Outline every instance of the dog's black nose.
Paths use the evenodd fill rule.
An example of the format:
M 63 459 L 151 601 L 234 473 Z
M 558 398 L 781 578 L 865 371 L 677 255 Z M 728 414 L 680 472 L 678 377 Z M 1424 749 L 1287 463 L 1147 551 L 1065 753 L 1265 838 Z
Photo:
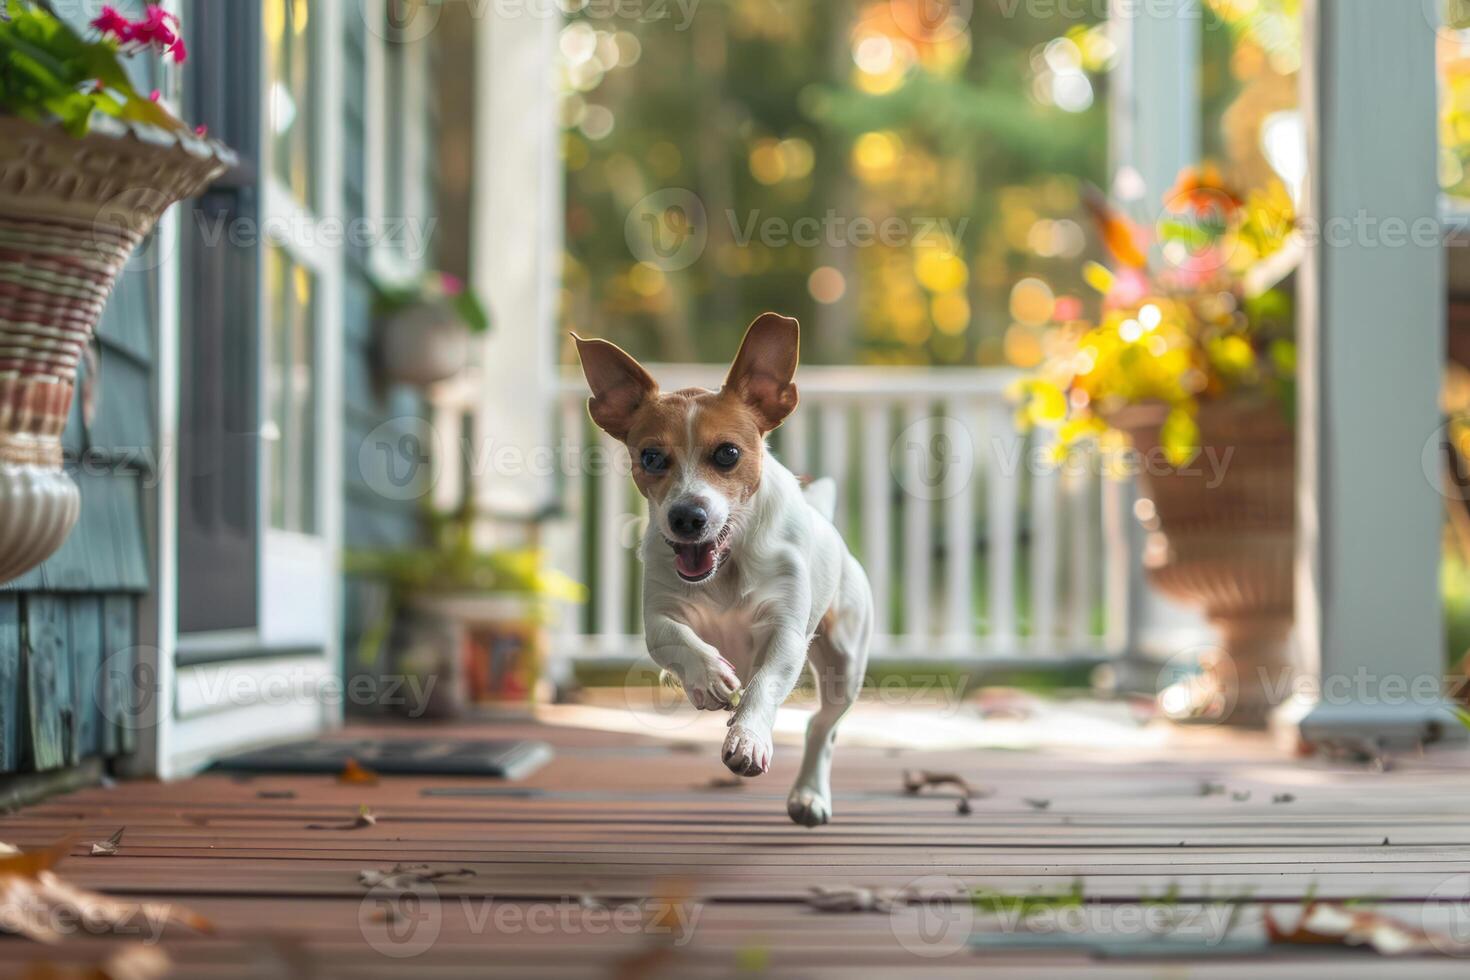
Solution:
M 696 505 L 681 504 L 672 508 L 669 513 L 669 521 L 671 529 L 675 534 L 684 537 L 697 537 L 704 532 L 708 524 L 708 517 L 704 508 Z

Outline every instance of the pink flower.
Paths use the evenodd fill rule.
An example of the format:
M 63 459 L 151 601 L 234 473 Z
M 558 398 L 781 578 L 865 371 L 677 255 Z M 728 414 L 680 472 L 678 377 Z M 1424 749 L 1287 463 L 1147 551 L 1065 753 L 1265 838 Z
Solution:
M 208 127 L 205 125 L 199 125 L 194 130 L 195 135 L 201 138 L 204 138 L 208 136 Z
M 1052 318 L 1059 322 L 1065 322 L 1080 319 L 1083 314 L 1083 306 L 1081 300 L 1075 296 L 1064 295 L 1056 299 Z
M 132 23 L 111 6 L 104 6 L 98 17 L 91 22 L 91 26 L 105 35 L 111 35 L 119 41 L 124 42 L 130 40 Z
M 160 101 L 161 97 L 161 92 L 157 88 L 151 91 L 149 96 L 150 100 L 156 103 Z
M 1137 305 L 1148 295 L 1151 287 L 1147 277 L 1140 269 L 1126 268 L 1117 271 L 1113 289 L 1105 299 L 1106 305 L 1112 308 L 1125 308 Z
M 460 294 L 464 291 L 464 282 L 459 278 L 447 273 L 440 273 L 441 286 L 445 293 L 452 296 L 456 296 Z
M 155 4 L 149 4 L 142 19 L 132 21 L 122 15 L 114 7 L 104 7 L 100 15 L 92 21 L 92 26 L 102 34 L 113 38 L 130 53 L 150 48 L 162 55 L 170 56 L 176 63 L 182 63 L 187 57 L 186 46 L 178 30 L 180 23 L 178 17 Z

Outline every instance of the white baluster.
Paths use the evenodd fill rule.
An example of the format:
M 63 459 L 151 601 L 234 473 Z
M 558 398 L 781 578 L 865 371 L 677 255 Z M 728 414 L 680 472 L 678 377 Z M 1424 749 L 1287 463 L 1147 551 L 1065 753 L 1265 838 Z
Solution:
M 987 599 L 990 646 L 996 653 L 1015 650 L 1018 634 L 1017 621 L 1016 568 L 1019 515 L 1020 482 L 1024 467 L 1021 438 L 1015 429 L 1010 406 L 999 404 L 990 408 L 986 415 L 985 433 L 977 454 L 978 465 L 982 467 L 986 484 L 987 551 L 988 567 Z
M 821 407 L 820 422 L 820 471 L 815 476 L 831 478 L 836 484 L 837 494 L 835 521 L 840 529 L 847 513 L 847 492 L 848 448 L 849 430 L 848 421 L 849 405 L 844 401 L 825 402 Z
M 1033 652 L 1045 654 L 1052 651 L 1057 632 L 1058 526 L 1058 473 L 1047 452 L 1055 441 L 1052 432 L 1038 428 L 1033 435 L 1033 452 L 1027 457 L 1036 464 L 1031 475 L 1031 530 L 1030 553 L 1031 597 L 1031 633 Z
M 890 472 L 889 405 L 875 399 L 863 407 L 862 500 L 862 559 L 871 583 L 875 606 L 875 634 L 883 643 L 891 633 L 890 601 L 891 565 L 890 532 L 892 478 Z
M 973 570 L 975 543 L 975 498 L 978 475 L 976 447 L 982 427 L 973 403 L 958 402 L 950 404 L 944 431 L 945 437 L 961 442 L 946 449 L 948 457 L 943 496 L 945 500 L 943 534 L 946 546 L 945 646 L 953 652 L 961 654 L 974 652 Z
M 809 434 L 809 416 L 807 412 L 797 411 L 785 420 L 778 431 L 780 442 L 779 457 L 784 465 L 799 477 L 810 475 Z
M 553 558 L 556 567 L 577 581 L 587 582 L 590 570 L 583 530 L 592 516 L 587 511 L 586 479 L 588 463 L 587 454 L 589 447 L 596 445 L 587 439 L 588 420 L 585 399 L 579 396 L 563 399 L 561 407 L 561 452 L 558 461 L 562 483 L 561 501 L 565 514 L 558 522 L 558 533 Z M 566 634 L 582 633 L 585 610 L 580 606 L 571 606 L 565 612 L 562 619 Z
M 903 536 L 903 621 L 906 646 L 911 651 L 921 651 L 924 638 L 933 633 L 931 583 L 931 498 L 939 487 L 941 460 L 936 459 L 934 426 L 928 402 L 916 401 L 905 405 L 903 442 L 898 448 L 902 468 Z
M 632 535 L 629 520 L 627 465 L 623 462 L 627 453 L 624 445 L 600 433 L 599 441 L 604 453 L 598 476 L 599 501 L 596 531 L 597 553 L 596 632 L 601 650 L 606 653 L 622 653 L 627 637 L 626 617 L 628 557 L 628 542 L 623 537 Z
M 432 449 L 439 454 L 440 464 L 437 483 L 433 486 L 432 499 L 434 509 L 445 512 L 455 510 L 462 504 L 464 495 L 463 477 L 465 463 L 463 439 L 465 411 L 463 401 L 456 399 L 435 405 L 433 413 L 433 424 L 437 438 L 437 445 Z
M 1135 536 L 1133 511 L 1136 492 L 1132 477 L 1104 472 L 1101 481 L 1102 506 L 1101 515 L 1103 538 L 1103 577 L 1105 647 L 1110 654 L 1120 655 L 1130 652 L 1133 645 L 1132 586 L 1134 554 L 1133 543 Z
M 1093 506 L 1093 481 L 1089 464 L 1095 460 L 1090 454 L 1084 458 L 1085 449 L 1076 449 L 1065 474 L 1065 485 L 1068 511 L 1069 573 L 1067 636 L 1074 649 L 1080 649 L 1092 635 L 1092 625 L 1094 553 L 1093 540 L 1096 512 Z

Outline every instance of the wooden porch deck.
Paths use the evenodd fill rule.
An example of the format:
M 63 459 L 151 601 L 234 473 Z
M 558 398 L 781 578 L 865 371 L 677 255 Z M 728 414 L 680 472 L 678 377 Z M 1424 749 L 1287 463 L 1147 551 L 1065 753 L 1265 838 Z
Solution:
M 793 826 L 783 812 L 797 752 L 779 744 L 773 774 L 723 789 L 716 745 L 525 721 L 435 728 L 435 733 L 537 737 L 555 745 L 556 760 L 520 783 L 385 776 L 377 786 L 344 785 L 329 777 L 202 777 L 168 785 L 134 782 L 73 792 L 0 819 L 0 840 L 31 849 L 75 833 L 90 842 L 126 829 L 116 856 L 93 857 L 80 844 L 57 870 L 70 882 L 114 895 L 183 905 L 213 920 L 214 936 L 170 926 L 161 943 L 178 975 L 216 977 L 504 976 L 515 977 L 869 976 L 1002 974 L 1007 976 L 1132 975 L 1172 968 L 1158 957 L 1099 956 L 1062 945 L 1079 930 L 1124 946 L 1150 929 L 1145 913 L 1171 915 L 1173 936 L 1238 940 L 1261 936 L 1264 905 L 1296 906 L 1312 890 L 1319 899 L 1373 900 L 1402 921 L 1446 928 L 1470 939 L 1470 916 L 1428 898 L 1470 894 L 1470 758 L 1458 754 L 1399 760 L 1387 773 L 1348 763 L 1285 760 L 1261 739 L 1183 732 L 1156 748 L 932 752 L 839 746 L 835 774 L 837 822 L 814 831 Z M 893 912 L 823 913 L 806 904 L 813 885 L 934 888 L 934 875 L 1008 895 L 1062 895 L 1080 881 L 1084 907 L 1019 926 L 1014 915 L 910 905 Z M 1275 947 L 1258 953 L 1195 952 L 1183 957 L 1193 976 L 1287 976 L 1330 967 L 1341 978 L 1462 974 L 1465 964 L 1449 958 L 1410 958 L 1389 966 L 1371 952 Z M 90 968 L 128 940 L 78 935 L 52 948 L 18 938 L 0 939 L 0 976 L 93 975 L 44 971 Z M 956 772 L 992 793 L 959 816 L 953 795 L 905 795 L 901 773 L 918 768 Z M 362 885 L 358 875 L 402 863 L 473 872 L 411 887 L 407 896 Z M 959 948 L 965 935 L 1031 932 L 1054 930 L 1032 950 Z M 350 822 L 365 804 L 377 825 L 351 830 L 309 828 Z

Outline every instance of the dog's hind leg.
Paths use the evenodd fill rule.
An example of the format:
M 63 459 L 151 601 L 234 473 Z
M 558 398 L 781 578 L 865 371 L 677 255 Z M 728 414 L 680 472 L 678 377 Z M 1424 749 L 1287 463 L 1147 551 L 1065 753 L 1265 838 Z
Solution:
M 849 556 L 838 601 L 809 649 L 809 660 L 815 673 L 819 707 L 808 723 L 804 753 L 798 777 L 788 800 L 788 814 L 796 823 L 811 827 L 827 823 L 832 815 L 830 771 L 837 724 L 856 701 L 862 689 L 873 625 L 871 595 L 866 578 L 855 560 Z

